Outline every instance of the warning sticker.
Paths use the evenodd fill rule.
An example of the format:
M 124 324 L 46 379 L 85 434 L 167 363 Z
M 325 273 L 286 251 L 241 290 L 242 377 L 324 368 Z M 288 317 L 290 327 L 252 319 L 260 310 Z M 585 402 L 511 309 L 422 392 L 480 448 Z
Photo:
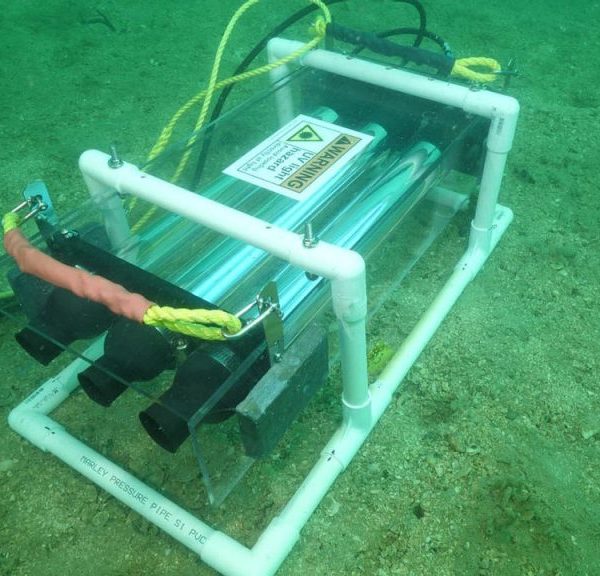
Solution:
M 307 123 L 295 134 L 288 138 L 288 141 L 299 141 L 304 142 L 313 141 L 320 142 L 323 140 L 311 125 Z
M 224 169 L 223 173 L 259 186 L 297 200 L 304 200 L 337 174 L 348 162 L 368 146 L 374 137 L 305 115 L 299 115 L 294 119 L 231 165 Z

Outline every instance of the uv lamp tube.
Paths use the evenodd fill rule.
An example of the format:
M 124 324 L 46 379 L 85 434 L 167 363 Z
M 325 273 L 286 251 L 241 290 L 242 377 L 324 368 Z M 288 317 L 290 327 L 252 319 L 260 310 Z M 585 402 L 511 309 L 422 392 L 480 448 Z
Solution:
M 145 254 L 140 264 L 147 268 L 157 269 L 168 263 L 170 270 L 175 270 L 173 258 L 179 248 L 186 253 L 189 246 L 193 246 L 194 251 L 202 254 L 204 262 L 217 258 L 213 254 L 223 255 L 228 240 L 216 235 L 205 234 L 199 235 L 197 225 L 176 215 L 169 214 L 161 218 L 159 222 L 152 221 L 150 226 L 146 225 L 142 235 Z M 221 175 L 199 191 L 201 195 L 244 212 L 252 213 L 257 201 L 255 197 L 258 187 L 227 175 Z M 270 193 L 267 202 L 262 202 L 260 211 L 253 214 L 268 221 L 282 213 L 281 200 Z M 320 106 L 308 115 L 326 122 L 334 123 L 338 119 L 338 115 L 332 108 Z M 380 127 L 373 130 L 379 135 L 378 142 L 386 136 L 385 131 Z M 332 186 L 335 180 L 325 186 Z
M 342 171 L 305 201 L 299 202 L 259 189 L 258 195 L 268 195 L 268 202 L 255 211 L 254 215 L 279 227 L 294 230 L 335 201 L 340 192 L 363 174 L 378 153 L 387 133 L 378 125 L 368 125 L 362 130 L 373 134 L 374 138 L 365 151 L 352 161 L 347 168 Z M 247 245 L 241 247 L 238 242 L 226 239 L 207 254 L 202 252 L 202 259 L 197 265 L 187 270 L 174 280 L 177 285 L 187 286 L 194 294 L 202 294 L 205 299 L 215 302 L 221 301 L 230 289 L 267 258 L 267 254 L 263 251 Z M 238 205 L 233 205 L 235 209 L 240 209 Z
M 382 226 L 382 220 L 392 219 L 400 221 L 434 184 L 439 177 L 441 169 L 439 161 L 441 153 L 433 144 L 421 143 L 411 149 L 410 153 L 397 163 L 392 177 L 374 189 L 363 201 L 354 202 L 323 230 L 321 238 L 341 247 L 358 250 L 365 257 L 381 240 L 390 230 L 390 226 Z M 278 287 L 280 307 L 286 318 L 286 332 L 290 336 L 295 336 L 314 315 L 304 304 L 311 293 L 321 288 L 322 282 L 309 280 L 303 272 L 287 265 L 274 279 Z M 316 310 L 320 309 L 320 303 L 313 300 L 310 305 Z M 326 290 L 320 290 L 321 294 L 318 299 L 327 297 Z M 287 322 L 290 315 L 294 316 L 291 322 Z M 348 226 L 349 221 L 355 225 Z
M 175 214 L 167 214 L 158 221 L 151 220 L 140 233 L 142 253 L 137 263 L 146 269 L 159 272 L 165 269 L 169 271 L 177 270 L 177 254 L 183 254 L 183 261 L 187 258 L 189 246 L 193 246 L 194 251 L 203 255 L 203 259 L 219 251 L 225 239 L 213 234 L 198 234 L 198 225 Z M 234 204 L 235 198 L 245 198 L 253 192 L 256 186 L 232 179 L 227 175 L 219 178 L 203 191 L 203 196 L 228 204 Z
M 353 194 L 347 189 L 343 199 L 348 198 L 342 205 L 334 205 L 335 211 L 323 214 L 323 226 L 316 230 L 323 240 L 342 247 L 367 249 L 360 243 L 384 217 L 389 216 L 399 219 L 410 207 L 409 203 L 402 201 L 417 196 L 409 193 L 426 171 L 436 163 L 441 154 L 436 147 L 428 143 L 420 143 L 412 148 L 409 152 L 399 157 L 393 153 L 382 159 L 376 171 L 368 171 L 355 183 L 359 193 Z M 282 264 L 275 272 L 275 278 L 267 276 L 274 271 L 257 269 L 254 274 L 250 268 L 250 264 L 255 264 L 258 260 L 252 260 L 242 275 L 236 274 L 235 268 L 227 274 L 223 273 L 213 278 L 214 285 L 211 296 L 205 296 L 211 301 L 216 301 L 226 307 L 232 307 L 235 303 L 227 304 L 233 293 L 245 292 L 247 298 L 249 294 L 257 293 L 271 279 L 276 279 L 280 295 L 280 305 L 286 315 L 298 306 L 306 294 L 306 290 L 311 291 L 315 286 L 315 282 L 308 282 L 304 274 L 297 269 Z M 218 298 L 213 298 L 217 290 L 221 291 Z M 261 257 L 265 253 L 254 249 Z M 380 233 L 373 236 L 381 237 Z

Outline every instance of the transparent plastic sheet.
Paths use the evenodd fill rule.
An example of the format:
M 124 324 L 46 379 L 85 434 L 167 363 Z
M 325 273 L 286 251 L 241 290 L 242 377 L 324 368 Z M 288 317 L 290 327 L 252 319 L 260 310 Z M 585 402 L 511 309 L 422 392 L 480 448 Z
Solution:
M 468 191 L 454 187 L 455 175 L 473 169 L 479 149 L 472 143 L 479 125 L 468 117 L 383 90 L 343 90 L 331 95 L 332 77 L 316 72 L 296 73 L 274 90 L 229 113 L 203 132 L 212 141 L 199 185 L 195 185 L 197 162 L 206 141 L 200 138 L 194 147 L 194 158 L 184 179 L 199 193 L 280 226 L 299 232 L 308 218 L 321 239 L 358 250 L 368 261 L 371 314 L 424 252 L 468 197 Z M 130 331 L 118 332 L 123 322 L 114 318 L 109 327 L 92 337 L 114 339 L 114 348 L 139 361 L 141 349 L 154 358 L 154 345 L 172 351 L 159 375 L 143 380 L 86 353 L 91 337 L 77 339 L 66 346 L 69 354 L 86 358 L 97 379 L 128 393 L 116 396 L 103 414 L 92 408 L 110 433 L 99 434 L 101 444 L 109 442 L 111 430 L 115 434 L 110 444 L 123 458 L 137 462 L 137 474 L 155 484 L 175 470 L 191 468 L 189 479 L 203 478 L 209 500 L 216 504 L 224 499 L 253 461 L 230 400 L 225 411 L 214 410 L 237 387 L 251 387 L 270 368 L 261 332 L 255 332 L 247 343 L 234 345 L 193 342 L 149 327 L 133 345 L 128 340 Z M 146 225 L 134 230 L 126 246 L 112 246 L 102 227 L 104 215 L 92 202 L 75 213 L 60 216 L 64 229 L 77 230 L 91 249 L 114 253 L 172 285 L 233 313 L 247 304 L 268 281 L 276 280 L 284 315 L 285 341 L 288 346 L 323 312 L 325 324 L 330 320 L 327 281 L 314 279 L 263 252 L 210 231 L 177 216 L 138 202 L 131 223 L 152 210 Z M 279 127 L 274 114 L 277 92 L 288 89 L 294 113 L 311 115 L 323 110 L 335 110 L 336 121 L 357 130 L 376 131 L 374 143 L 336 176 L 308 207 L 220 173 L 224 167 Z M 139 424 L 137 416 L 153 407 L 177 427 L 176 454 L 162 450 L 150 441 Z M 195 390 L 215 372 L 218 377 L 210 393 L 173 402 L 167 393 L 176 386 Z M 22 323 L 27 303 L 4 300 L 1 312 Z M 155 162 L 149 170 L 163 176 L 170 172 L 176 146 Z M 13 266 L 6 256 L 1 261 L 3 273 Z M 160 464 L 144 467 L 144 461 L 154 461 L 158 452 Z M 48 333 L 41 333 L 60 347 L 65 347 Z M 135 451 L 135 457 L 126 456 L 126 447 Z M 329 414 L 333 425 L 340 413 Z M 394 253 L 379 250 L 385 243 Z M 41 237 L 33 240 L 43 249 Z M 335 343 L 329 347 L 335 358 Z

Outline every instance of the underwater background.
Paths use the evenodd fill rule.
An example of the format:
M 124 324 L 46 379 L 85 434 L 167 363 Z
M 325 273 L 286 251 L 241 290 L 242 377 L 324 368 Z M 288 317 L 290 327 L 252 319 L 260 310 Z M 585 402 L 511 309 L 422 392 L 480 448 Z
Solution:
M 600 391 L 597 384 L 600 354 L 600 206 L 597 177 L 600 146 L 600 65 L 600 2 L 424 0 L 429 28 L 448 41 L 458 56 L 484 55 L 506 62 L 515 56 L 520 73 L 507 89 L 522 105 L 517 137 L 509 159 L 500 201 L 515 212 L 515 220 L 482 271 L 467 290 L 409 374 L 373 434 L 311 518 L 279 574 L 402 576 L 485 575 L 600 576 Z M 140 164 L 174 110 L 205 84 L 219 39 L 239 1 L 4 1 L 0 18 L 0 197 L 3 213 L 18 203 L 22 189 L 35 178 L 44 179 L 61 211 L 75 207 L 88 196 L 76 164 L 80 153 L 89 148 L 105 149 L 115 141 L 123 158 Z M 20 327 L 14 320 L 0 316 L 0 576 L 94 575 L 197 576 L 216 574 L 194 555 L 54 458 L 38 450 L 7 428 L 8 411 L 57 370 L 36 365 L 17 345 L 12 336 Z M 300 480 L 316 457 L 305 438 L 292 434 L 272 457 L 255 468 L 218 511 L 208 511 L 199 496 L 193 510 L 249 545 L 289 495 L 286 487 Z M 452 225 L 385 304 L 370 340 L 389 349 L 397 347 L 448 274 L 465 244 L 463 222 Z M 222 74 L 230 73 L 257 40 L 306 1 L 263 0 L 240 21 L 226 54 Z M 412 6 L 387 0 L 350 0 L 332 7 L 334 17 L 345 24 L 370 31 L 416 24 Z M 98 435 L 100 445 L 110 452 L 118 442 L 103 425 L 103 410 L 77 398 L 64 412 L 75 428 Z M 189 494 L 201 485 L 184 464 L 173 469 L 148 462 L 154 484 L 168 484 Z M 254 91 L 252 81 L 235 89 L 232 101 L 240 102 Z M 309 37 L 305 26 L 295 26 L 288 36 L 304 40 Z M 319 398 L 304 418 L 319 418 Z M 335 395 L 320 399 L 333 411 Z

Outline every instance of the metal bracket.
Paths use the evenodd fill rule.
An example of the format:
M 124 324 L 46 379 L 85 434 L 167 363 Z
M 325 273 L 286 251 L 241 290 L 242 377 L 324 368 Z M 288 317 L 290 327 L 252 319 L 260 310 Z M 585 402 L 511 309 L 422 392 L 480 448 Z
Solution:
M 517 66 L 517 62 L 515 57 L 510 57 L 506 66 L 501 70 L 494 73 L 504 78 L 503 89 L 508 89 L 512 78 L 520 74 L 519 70 Z
M 222 333 L 226 340 L 235 340 L 241 338 L 258 325 L 262 323 L 269 353 L 271 364 L 280 360 L 284 350 L 283 315 L 280 306 L 276 282 L 269 282 L 256 297 L 255 301 L 251 303 L 235 314 L 239 319 L 256 306 L 258 310 L 258 315 L 244 324 L 241 330 L 234 334 Z
M 23 192 L 24 201 L 11 211 L 16 212 L 28 206 L 30 210 L 22 220 L 22 222 L 34 217 L 39 230 L 44 239 L 48 240 L 56 230 L 58 226 L 58 220 L 53 207 L 49 192 L 45 184 L 42 180 L 36 180 L 27 185 Z

